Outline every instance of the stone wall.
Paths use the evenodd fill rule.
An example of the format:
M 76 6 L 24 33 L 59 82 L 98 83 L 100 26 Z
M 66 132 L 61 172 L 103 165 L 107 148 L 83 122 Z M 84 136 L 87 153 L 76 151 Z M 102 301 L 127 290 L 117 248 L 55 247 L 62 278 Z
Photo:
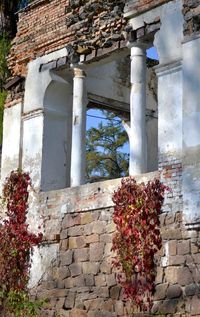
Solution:
M 186 37 L 193 35 L 199 35 L 200 31 L 200 10 L 199 6 L 200 2 L 197 0 L 184 0 L 183 3 L 183 10 L 185 21 L 184 29 L 184 33 Z
M 130 303 L 123 300 L 122 291 L 116 280 L 116 274 L 111 265 L 113 253 L 111 252 L 112 236 L 115 231 L 115 227 L 112 221 L 112 214 L 113 210 L 111 197 L 114 190 L 120 185 L 120 180 L 113 180 L 100 183 L 90 184 L 75 188 L 40 194 L 40 208 L 39 212 L 44 221 L 45 241 L 40 251 L 41 257 L 41 264 L 33 262 L 32 277 L 41 271 L 39 266 L 43 267 L 43 276 L 37 276 L 37 281 L 33 279 L 33 288 L 38 297 L 48 298 L 49 302 L 43 312 L 43 316 L 55 316 L 55 311 L 62 316 L 73 317 L 126 317 L 130 312 Z M 199 297 L 200 291 L 199 285 L 200 281 L 200 237 L 198 231 L 186 231 L 182 217 L 182 193 L 181 189 L 182 165 L 180 161 L 173 158 L 160 162 L 161 180 L 171 188 L 166 196 L 162 214 L 160 218 L 163 243 L 163 248 L 156 257 L 157 271 L 155 300 L 152 314 L 156 315 L 184 317 L 200 315 Z M 145 181 L 158 177 L 158 173 L 149 173 L 136 178 L 138 182 Z M 44 250 L 53 247 L 56 251 L 53 256 Z M 48 254 L 48 262 L 45 258 L 44 254 Z

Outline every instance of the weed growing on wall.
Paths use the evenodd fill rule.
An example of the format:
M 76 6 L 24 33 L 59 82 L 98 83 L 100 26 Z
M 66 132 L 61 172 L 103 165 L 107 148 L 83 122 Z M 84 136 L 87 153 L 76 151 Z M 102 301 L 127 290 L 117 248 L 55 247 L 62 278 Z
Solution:
M 34 246 L 38 245 L 42 239 L 42 234 L 40 233 L 37 235 L 30 232 L 26 220 L 28 208 L 28 199 L 29 195 L 28 188 L 31 184 L 29 174 L 23 172 L 19 171 L 12 171 L 9 177 L 7 178 L 3 188 L 3 197 L 2 197 L 6 207 L 6 214 L 7 218 L 3 221 L 0 232 L 0 296 L 2 304 L 0 308 L 3 312 L 7 310 L 15 313 L 15 316 L 25 316 L 21 313 L 26 311 L 26 316 L 28 317 L 28 310 L 33 311 L 33 307 L 31 307 L 31 302 L 28 301 L 27 286 L 29 278 L 30 258 Z M 33 314 L 29 316 L 37 316 Z
M 154 259 L 155 253 L 162 247 L 162 241 L 159 226 L 159 216 L 161 213 L 161 209 L 164 198 L 164 193 L 167 187 L 158 180 L 150 181 L 145 185 L 144 183 L 139 184 L 132 178 L 122 179 L 121 187 L 113 194 L 114 209 L 113 220 L 116 225 L 116 233 L 114 236 L 112 250 L 116 252 L 116 256 L 114 260 L 113 265 L 123 274 L 118 274 L 118 279 L 123 288 L 125 298 L 132 300 L 141 311 L 146 311 L 152 307 L 153 301 L 152 297 L 155 287 L 154 285 L 156 274 Z

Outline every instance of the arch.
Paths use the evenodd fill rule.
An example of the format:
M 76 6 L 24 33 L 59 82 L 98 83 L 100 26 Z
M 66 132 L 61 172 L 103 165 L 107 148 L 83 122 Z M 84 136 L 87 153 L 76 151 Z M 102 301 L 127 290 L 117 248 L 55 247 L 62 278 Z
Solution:
M 71 145 L 72 121 L 72 86 L 64 82 L 52 81 L 48 86 L 45 92 L 43 105 L 44 109 L 44 122 L 42 166 L 41 179 L 41 189 L 46 191 L 48 190 L 65 188 L 70 186 Z

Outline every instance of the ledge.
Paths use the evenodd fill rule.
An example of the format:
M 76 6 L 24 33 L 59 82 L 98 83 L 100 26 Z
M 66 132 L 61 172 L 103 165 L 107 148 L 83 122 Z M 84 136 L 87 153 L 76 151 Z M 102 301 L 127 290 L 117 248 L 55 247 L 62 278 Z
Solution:
M 48 3 L 52 1 L 50 0 L 36 0 L 34 1 L 25 7 L 16 12 L 16 14 L 28 11 L 33 8 L 38 6 L 46 2 L 48 2 Z
M 122 178 L 115 179 L 99 182 L 86 184 L 84 185 L 72 188 L 68 188 L 47 192 L 40 192 L 40 198 L 43 202 L 45 204 L 50 206 L 56 204 L 60 212 L 61 217 L 68 213 L 74 213 L 93 210 L 100 209 L 108 208 L 113 206 L 112 197 L 115 190 L 120 186 Z M 159 174 L 157 170 L 156 172 L 147 173 L 139 175 L 134 176 L 137 182 L 147 182 L 156 178 L 159 178 Z

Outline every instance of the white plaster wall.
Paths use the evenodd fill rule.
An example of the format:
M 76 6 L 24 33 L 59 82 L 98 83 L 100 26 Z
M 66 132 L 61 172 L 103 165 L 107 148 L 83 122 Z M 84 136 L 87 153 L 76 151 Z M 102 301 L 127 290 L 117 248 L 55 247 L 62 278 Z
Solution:
M 158 75 L 158 147 L 159 155 L 172 155 L 180 157 L 182 154 L 182 74 L 181 65 L 170 65 L 168 69 L 164 68 L 157 69 Z
M 11 108 L 8 108 L 4 110 L 3 130 L 3 144 L 2 151 L 1 174 L 1 179 L 2 181 L 8 176 L 11 171 L 17 169 L 19 166 L 20 145 L 21 135 L 21 110 L 22 106 L 21 104 L 17 104 Z
M 115 100 L 124 102 L 130 104 L 130 63 L 129 58 L 127 59 L 122 58 L 117 60 L 111 61 L 107 63 L 93 66 L 87 68 L 87 74 L 86 81 L 87 89 L 88 93 L 92 93 L 92 94 Z
M 52 82 L 49 86 L 45 94 L 44 103 L 45 114 L 44 119 L 43 155 L 42 162 L 41 189 L 46 191 L 48 190 L 64 188 L 70 186 L 70 176 L 71 154 L 71 145 L 72 123 L 72 87 L 63 83 Z
M 29 172 L 34 186 L 36 188 L 40 188 L 41 176 L 41 164 L 42 160 L 43 142 L 43 136 L 44 118 L 42 110 L 37 112 L 39 113 L 35 113 L 24 118 L 23 123 L 23 153 L 22 166 L 23 170 Z
M 161 21 L 161 26 L 160 31 L 155 34 L 154 44 L 157 49 L 160 64 L 166 64 L 181 58 L 182 56 L 182 51 L 183 29 L 183 25 L 184 21 L 182 11 L 182 0 L 178 0 L 176 1 L 172 1 L 162 6 L 161 11 L 160 17 Z
M 183 44 L 183 110 L 183 206 L 186 223 L 200 223 L 200 77 L 199 73 L 200 65 L 200 57 L 199 53 L 200 49 L 200 37 Z
M 28 73 L 26 78 L 25 87 L 24 108 L 24 112 L 29 112 L 39 108 L 43 105 L 44 94 L 48 86 L 52 80 L 53 73 L 49 72 L 50 71 L 39 72 L 40 66 L 41 64 L 50 62 L 59 58 L 67 55 L 67 51 L 64 47 L 64 49 L 59 50 L 50 54 L 45 55 L 35 60 L 30 62 L 28 66 Z
M 56 59 L 67 55 L 67 49 L 62 49 L 58 51 L 39 58 L 29 63 L 28 68 L 28 72 L 25 85 L 24 110 L 23 157 L 23 167 L 30 172 L 32 177 L 34 186 L 44 190 L 63 188 L 69 185 L 69 172 L 71 148 L 71 91 L 71 85 L 66 78 L 63 78 L 62 74 L 48 70 L 40 72 L 40 68 L 41 64 L 49 62 Z
M 52 245 L 44 246 L 39 247 L 41 248 L 35 247 L 34 250 L 32 257 L 32 263 L 30 273 L 30 278 L 28 286 L 30 288 L 34 288 L 32 287 L 37 286 L 38 283 L 42 277 L 45 278 L 44 276 L 48 269 L 51 265 L 52 261 L 57 259 L 57 254 L 59 250 L 59 244 L 50 244 Z M 46 277 L 47 280 L 49 278 L 47 277 Z

